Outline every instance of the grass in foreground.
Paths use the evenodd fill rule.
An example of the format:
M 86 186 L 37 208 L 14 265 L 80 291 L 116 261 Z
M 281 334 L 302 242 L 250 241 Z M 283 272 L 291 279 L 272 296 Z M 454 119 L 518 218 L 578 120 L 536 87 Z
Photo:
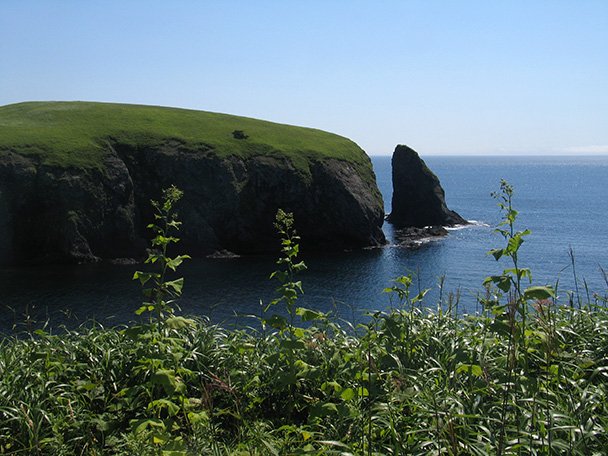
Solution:
M 373 315 L 369 323 L 356 330 L 318 314 L 310 327 L 295 327 L 293 337 L 279 331 L 224 329 L 202 320 L 172 319 L 163 330 L 144 326 L 125 329 L 85 328 L 54 336 L 39 332 L 26 339 L 5 339 L 0 346 L 0 452 L 6 454 L 200 454 L 244 455 L 289 454 L 453 454 L 518 454 L 605 454 L 608 447 L 608 313 L 604 307 L 557 308 L 539 302 L 525 330 L 508 315 L 488 313 L 463 318 L 417 309 L 395 309 Z M 527 340 L 525 352 L 512 353 L 508 342 L 513 331 L 523 331 Z

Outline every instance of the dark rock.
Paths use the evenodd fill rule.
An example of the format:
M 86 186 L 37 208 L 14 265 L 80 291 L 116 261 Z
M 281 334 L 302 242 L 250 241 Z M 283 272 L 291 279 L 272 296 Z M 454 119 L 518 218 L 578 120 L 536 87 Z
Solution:
M 293 166 L 289 159 L 279 155 L 219 158 L 210 151 L 181 151 L 178 144 L 167 143 L 157 147 L 138 147 L 134 145 L 108 142 L 103 167 L 65 168 L 39 163 L 33 158 L 10 151 L 0 153 L 0 260 L 1 264 L 76 262 L 122 259 L 144 259 L 152 232 L 145 227 L 154 220 L 150 199 L 160 200 L 163 189 L 173 184 L 185 193 L 177 208 L 182 225 L 177 235 L 182 241 L 173 248 L 194 256 L 204 256 L 220 252 L 220 256 L 270 252 L 277 252 L 280 246 L 273 223 L 278 208 L 294 213 L 295 225 L 303 247 L 312 250 L 335 250 L 354 249 L 384 244 L 382 198 L 376 186 L 370 160 L 364 171 L 347 161 L 327 158 L 309 159 L 307 173 Z
M 207 258 L 214 259 L 231 259 L 238 258 L 241 256 L 227 250 L 224 250 L 220 251 L 214 252 L 208 255 L 207 254 Z
M 437 226 L 417 227 L 407 227 L 399 229 L 395 231 L 395 243 L 404 247 L 415 247 L 420 246 L 423 240 L 430 240 L 449 235 L 447 229 L 442 226 L 436 225 Z
M 397 145 L 392 158 L 392 177 L 393 185 L 392 212 L 386 219 L 398 229 L 414 227 L 421 228 L 435 226 L 451 226 L 467 224 L 468 222 L 455 212 L 448 209 L 445 200 L 445 194 L 436 175 L 427 167 L 425 163 L 413 149 L 403 145 Z M 419 233 L 423 237 L 427 236 L 423 233 Z

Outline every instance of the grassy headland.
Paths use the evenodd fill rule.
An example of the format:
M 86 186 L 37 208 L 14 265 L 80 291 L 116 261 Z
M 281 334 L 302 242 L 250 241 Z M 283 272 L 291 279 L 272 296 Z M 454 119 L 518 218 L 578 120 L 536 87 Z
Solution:
M 120 143 L 140 148 L 165 146 L 170 144 L 180 150 L 192 153 L 213 153 L 220 157 L 234 155 L 244 157 L 267 155 L 290 159 L 295 166 L 304 166 L 304 160 L 334 158 L 350 161 L 357 165 L 368 165 L 369 159 L 361 149 L 349 139 L 319 130 L 274 123 L 245 117 L 200 111 L 154 106 L 89 102 L 26 102 L 0 107 L 0 152 L 12 151 L 29 156 L 44 163 L 61 166 L 92 167 L 102 167 L 101 157 L 108 152 L 108 144 Z

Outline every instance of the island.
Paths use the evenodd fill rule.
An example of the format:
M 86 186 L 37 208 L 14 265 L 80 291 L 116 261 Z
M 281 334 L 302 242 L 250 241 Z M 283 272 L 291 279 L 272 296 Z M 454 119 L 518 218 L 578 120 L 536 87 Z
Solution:
M 311 250 L 348 250 L 382 245 L 386 242 L 382 229 L 384 213 L 382 196 L 378 190 L 371 160 L 363 150 L 351 140 L 323 131 L 225 114 L 163 107 L 90 102 L 24 102 L 0 107 L 0 264 L 81 262 L 143 258 L 151 236 L 146 226 L 154 220 L 150 200 L 159 200 L 163 189 L 174 185 L 185 193 L 177 208 L 181 222 L 179 248 L 194 256 L 264 253 L 277 251 L 280 245 L 273 224 L 278 207 L 293 214 L 302 247 Z

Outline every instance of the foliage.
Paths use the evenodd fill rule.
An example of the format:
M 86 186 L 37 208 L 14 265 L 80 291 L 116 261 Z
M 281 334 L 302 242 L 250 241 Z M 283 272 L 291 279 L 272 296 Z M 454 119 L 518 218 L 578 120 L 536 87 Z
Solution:
M 144 294 L 150 301 L 145 303 L 135 312 L 139 315 L 146 311 L 154 315 L 157 323 L 162 323 L 166 317 L 174 312 L 172 305 L 174 301 L 169 298 L 175 298 L 181 295 L 184 282 L 183 278 L 167 281 L 166 276 L 168 268 L 175 272 L 177 268 L 186 259 L 190 259 L 189 255 L 179 255 L 173 258 L 167 256 L 167 246 L 180 240 L 170 234 L 172 230 L 178 230 L 181 223 L 176 220 L 177 214 L 173 211 L 174 205 L 183 197 L 183 192 L 173 186 L 164 190 L 162 203 L 150 201 L 156 212 L 155 219 L 158 224 L 153 223 L 147 226 L 154 231 L 155 235 L 151 242 L 153 249 L 144 263 L 151 264 L 159 264 L 160 272 L 149 272 L 135 271 L 133 280 L 139 280 L 144 288 L 150 281 L 153 286 L 143 289 Z
M 600 299 L 577 308 L 557 305 L 554 299 L 519 288 L 518 235 L 511 203 L 512 189 L 504 187 L 501 210 L 506 211 L 502 255 L 516 264 L 503 272 L 511 288 L 503 289 L 504 279 L 489 279 L 480 314 L 454 315 L 453 296 L 442 297 L 435 311 L 424 307 L 424 292 L 412 293 L 413 274 L 400 277 L 385 292 L 398 302 L 385 311 L 369 314 L 367 322 L 355 328 L 333 316 L 296 306 L 304 288 L 294 275 L 305 266 L 297 260 L 299 250 L 292 217 L 280 211 L 276 223 L 282 238 L 283 253 L 273 279 L 279 280 L 278 297 L 269 308 L 284 305 L 286 313 L 254 321 L 249 328 L 225 329 L 198 318 L 186 319 L 165 312 L 163 325 L 137 325 L 121 330 L 95 326 L 55 335 L 40 331 L 0 341 L 0 453 L 13 455 L 64 454 L 178 455 L 185 454 L 237 455 L 485 455 L 492 454 L 601 455 L 608 451 L 608 311 Z

